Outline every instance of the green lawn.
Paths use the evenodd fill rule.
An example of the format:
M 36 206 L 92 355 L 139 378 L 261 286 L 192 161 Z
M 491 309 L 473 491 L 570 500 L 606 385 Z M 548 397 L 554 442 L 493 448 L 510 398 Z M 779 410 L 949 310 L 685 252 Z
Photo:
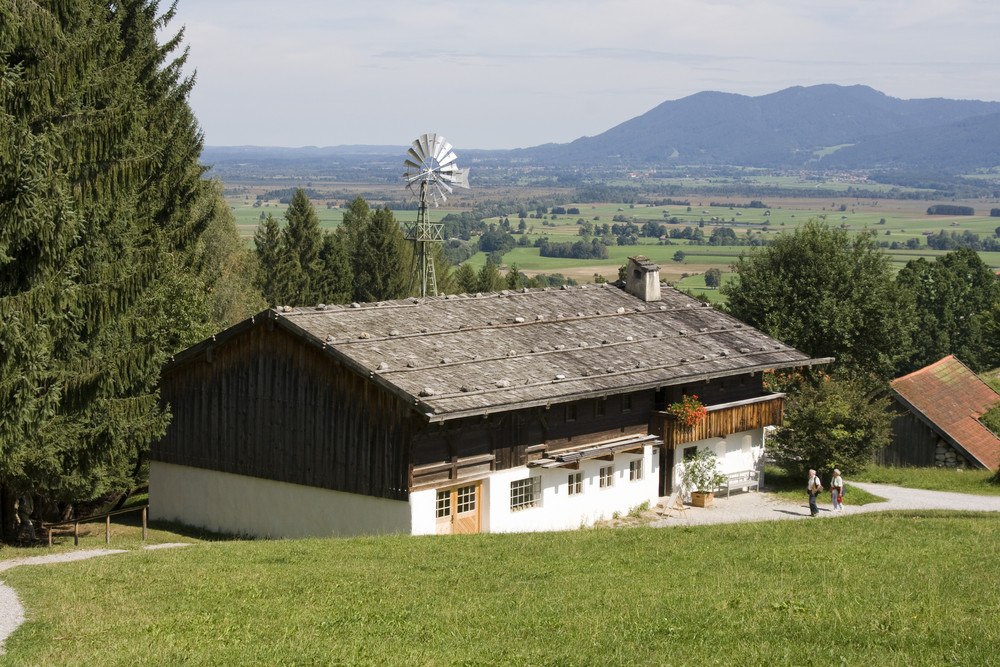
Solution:
M 876 466 L 870 466 L 866 470 L 851 476 L 855 481 L 889 484 L 902 487 L 982 495 L 1000 495 L 1000 484 L 990 482 L 995 473 L 988 470 L 959 470 L 947 468 L 900 468 Z
M 579 530 L 567 533 L 204 543 L 181 549 L 129 553 L 66 564 L 15 568 L 3 573 L 26 607 L 27 622 L 8 641 L 0 665 L 306 664 L 759 665 L 884 665 L 995 664 L 1000 637 L 1000 582 L 989 554 L 1000 551 L 1000 524 L 992 514 L 908 512 L 847 516 L 825 521 L 788 521 L 695 527 Z

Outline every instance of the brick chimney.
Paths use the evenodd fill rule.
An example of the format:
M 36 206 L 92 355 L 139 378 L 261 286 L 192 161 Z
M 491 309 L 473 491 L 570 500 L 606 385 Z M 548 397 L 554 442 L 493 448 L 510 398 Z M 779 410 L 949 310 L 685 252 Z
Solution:
M 660 287 L 659 266 L 644 256 L 638 255 L 628 258 L 626 274 L 626 291 L 646 302 L 659 301 L 661 298 Z

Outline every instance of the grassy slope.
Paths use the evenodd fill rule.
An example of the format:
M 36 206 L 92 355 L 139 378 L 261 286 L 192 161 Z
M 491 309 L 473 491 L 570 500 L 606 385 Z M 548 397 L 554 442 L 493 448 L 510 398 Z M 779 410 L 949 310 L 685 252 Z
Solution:
M 138 552 L 46 567 L 18 567 L 3 574 L 26 605 L 29 621 L 7 643 L 8 654 L 0 664 L 454 664 L 756 664 L 990 664 L 1000 639 L 1000 581 L 985 554 L 1000 550 L 1000 525 L 991 514 L 923 513 L 872 514 L 809 522 L 796 521 L 665 529 L 591 530 L 549 534 L 209 543 L 172 551 Z
M 995 473 L 988 470 L 958 470 L 946 468 L 900 468 L 872 466 L 852 477 L 857 481 L 889 484 L 903 487 L 980 495 L 1000 495 L 1000 485 L 989 481 Z

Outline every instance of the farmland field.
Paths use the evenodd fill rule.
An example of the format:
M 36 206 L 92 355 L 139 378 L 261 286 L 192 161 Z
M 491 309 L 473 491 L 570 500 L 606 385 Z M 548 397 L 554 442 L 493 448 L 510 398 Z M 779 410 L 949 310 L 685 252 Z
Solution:
M 983 215 L 999 203 L 978 201 L 954 202 L 975 207 L 978 216 L 928 216 L 926 210 L 933 202 L 923 200 L 857 199 L 845 192 L 843 198 L 810 199 L 804 186 L 802 197 L 768 198 L 765 208 L 749 208 L 747 199 L 724 198 L 739 206 L 715 205 L 706 196 L 674 197 L 691 205 L 652 206 L 601 202 L 566 202 L 561 206 L 580 209 L 578 214 L 540 215 L 532 210 L 526 222 L 529 246 L 519 246 L 504 255 L 503 264 L 513 265 L 528 275 L 560 273 L 579 282 L 592 282 L 596 275 L 614 281 L 629 255 L 642 253 L 660 265 L 662 279 L 686 289 L 706 294 L 713 301 L 721 298 L 716 290 L 705 290 L 701 274 L 711 267 L 723 269 L 725 281 L 729 266 L 750 246 L 721 246 L 693 245 L 687 240 L 639 238 L 639 245 L 608 247 L 608 259 L 588 260 L 541 257 L 533 242 L 544 236 L 557 243 L 580 240 L 578 221 L 612 225 L 616 216 L 640 226 L 650 221 L 664 224 L 667 230 L 699 227 L 707 238 L 716 227 L 731 227 L 739 238 L 747 236 L 773 239 L 815 218 L 853 232 L 872 231 L 880 242 L 918 243 L 917 248 L 885 249 L 896 270 L 917 257 L 933 258 L 945 253 L 926 246 L 926 234 L 944 231 L 970 231 L 983 237 L 992 236 L 1000 225 L 1000 218 Z M 281 221 L 286 206 L 275 200 L 258 202 L 246 194 L 228 198 L 242 237 L 250 239 L 263 216 L 270 212 Z M 333 230 L 342 220 L 342 208 L 327 206 L 327 199 L 314 201 L 322 227 Z M 449 213 L 467 210 L 467 203 L 462 207 L 430 208 L 430 220 L 437 221 Z M 983 261 L 996 270 L 1000 270 L 1000 252 L 982 252 Z M 393 211 L 400 223 L 416 220 L 416 210 Z M 467 260 L 476 270 L 487 261 L 484 252 Z M 673 259 L 679 249 L 686 253 L 682 262 Z M 519 221 L 513 214 L 507 218 L 515 230 Z M 487 221 L 501 223 L 499 217 Z M 786 179 L 777 184 L 787 187 Z

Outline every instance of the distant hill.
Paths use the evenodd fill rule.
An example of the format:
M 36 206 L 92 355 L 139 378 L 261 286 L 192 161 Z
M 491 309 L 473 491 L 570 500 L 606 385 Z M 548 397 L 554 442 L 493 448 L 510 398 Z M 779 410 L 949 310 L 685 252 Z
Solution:
M 795 167 L 817 164 L 819 151 L 847 144 L 857 145 L 853 151 L 837 151 L 830 164 L 871 167 L 881 165 L 880 150 L 893 154 L 893 164 L 925 167 L 926 155 L 911 143 L 917 138 L 946 137 L 962 138 L 979 129 L 987 131 L 994 155 L 999 147 L 996 127 L 990 127 L 988 118 L 1000 112 L 999 102 L 934 99 L 903 100 L 890 97 L 867 86 L 824 85 L 795 87 L 758 97 L 715 92 L 704 92 L 662 104 L 599 135 L 581 138 L 568 144 L 550 145 L 513 151 L 519 158 L 548 163 L 600 164 L 615 160 L 643 164 L 737 165 L 767 167 Z M 993 166 L 999 162 L 989 160 L 990 150 L 985 146 L 967 154 L 965 141 L 953 151 L 956 166 Z
M 890 97 L 865 85 L 845 86 L 828 84 L 793 88 L 755 97 L 721 92 L 703 92 L 664 103 L 601 134 L 567 143 L 504 151 L 475 150 L 468 146 L 459 151 L 461 160 L 483 166 L 524 166 L 603 169 L 684 166 L 741 166 L 775 168 L 859 169 L 892 168 L 959 172 L 963 170 L 1000 165 L 1000 102 L 935 98 L 907 100 Z M 203 162 L 216 165 L 219 173 L 249 173 L 259 169 L 300 169 L 310 173 L 364 169 L 381 173 L 381 178 L 395 178 L 407 147 L 381 146 L 347 146 L 293 149 L 248 147 L 205 147 Z

